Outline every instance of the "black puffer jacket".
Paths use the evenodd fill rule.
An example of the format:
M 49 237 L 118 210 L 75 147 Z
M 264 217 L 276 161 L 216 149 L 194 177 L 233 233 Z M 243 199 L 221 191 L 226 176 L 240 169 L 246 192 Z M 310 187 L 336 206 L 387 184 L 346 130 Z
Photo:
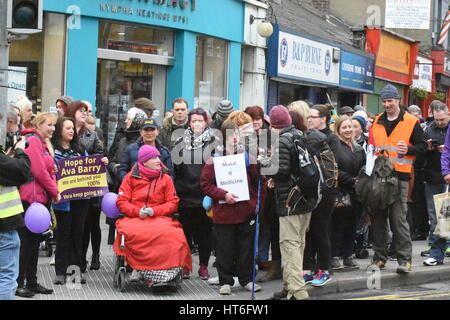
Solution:
M 338 180 L 339 184 L 339 189 L 348 193 L 354 196 L 354 185 L 357 177 L 362 167 L 364 166 L 366 158 L 365 157 L 365 153 L 362 147 L 356 143 L 353 144 L 353 149 L 351 149 L 349 145 L 343 141 L 339 139 L 340 146 L 335 155 L 337 159 L 339 170 L 339 176 Z
M 287 216 L 287 211 L 286 204 L 290 191 L 296 184 L 296 178 L 298 175 L 298 160 L 293 137 L 299 133 L 292 124 L 279 132 L 279 138 L 278 145 L 273 152 L 272 158 L 273 164 L 278 158 L 278 172 L 271 177 L 275 183 L 275 190 L 276 208 L 278 216 Z M 291 135 L 286 135 L 286 133 L 291 133 Z

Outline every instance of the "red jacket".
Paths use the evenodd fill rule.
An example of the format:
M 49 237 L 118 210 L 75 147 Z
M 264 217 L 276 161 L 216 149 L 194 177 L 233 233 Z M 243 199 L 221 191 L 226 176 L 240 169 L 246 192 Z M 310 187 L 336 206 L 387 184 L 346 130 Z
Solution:
M 58 194 L 58 190 L 54 168 L 54 160 L 43 138 L 33 129 L 24 129 L 21 134 L 25 136 L 27 134 L 33 134 L 32 136 L 26 137 L 29 145 L 25 150 L 31 162 L 31 171 L 34 181 L 21 186 L 19 190 L 21 199 L 29 203 L 38 202 L 44 205 L 48 204 L 52 198 L 55 200 Z
M 160 177 L 150 180 L 141 176 L 136 166 L 126 175 L 119 189 L 119 196 L 116 203 L 120 211 L 128 217 L 139 217 L 140 209 L 145 205 L 152 208 L 154 212 L 154 217 L 161 216 L 167 216 L 177 211 L 178 207 L 179 199 L 176 193 L 172 178 L 167 174 L 162 174 Z
M 247 169 L 247 178 L 249 187 L 250 199 L 251 200 L 238 202 L 232 205 L 228 204 L 219 204 L 219 200 L 225 200 L 226 191 L 216 186 L 216 181 L 214 168 L 213 157 L 211 157 L 207 162 L 202 171 L 201 178 L 201 183 L 202 191 L 213 199 L 213 204 L 212 208 L 213 212 L 213 220 L 215 224 L 235 224 L 242 223 L 255 218 L 255 212 L 258 194 L 258 176 L 256 164 L 251 164 Z

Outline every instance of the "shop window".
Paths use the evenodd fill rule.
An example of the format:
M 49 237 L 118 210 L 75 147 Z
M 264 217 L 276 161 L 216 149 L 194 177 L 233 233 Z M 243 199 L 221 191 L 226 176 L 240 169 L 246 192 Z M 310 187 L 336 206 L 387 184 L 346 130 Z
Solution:
M 8 103 L 14 103 L 20 95 L 26 95 L 33 103 L 34 112 L 41 111 L 55 111 L 57 110 L 49 107 L 55 106 L 56 99 L 61 96 L 64 90 L 65 56 L 66 17 L 62 14 L 45 12 L 43 31 L 35 34 L 29 35 L 23 38 L 16 39 L 11 42 L 9 54 L 9 65 L 12 70 L 9 74 L 10 78 L 10 84 L 14 82 L 14 89 L 8 89 Z
M 220 39 L 204 36 L 198 36 L 196 46 L 195 88 L 194 105 L 203 108 L 212 114 L 217 110 L 217 106 L 219 102 L 227 97 L 227 81 L 228 59 L 228 42 Z
M 173 31 L 157 28 L 150 28 L 137 25 L 131 25 L 111 23 L 102 21 L 99 27 L 99 48 L 123 51 L 166 56 L 173 56 L 173 42 L 174 40 Z

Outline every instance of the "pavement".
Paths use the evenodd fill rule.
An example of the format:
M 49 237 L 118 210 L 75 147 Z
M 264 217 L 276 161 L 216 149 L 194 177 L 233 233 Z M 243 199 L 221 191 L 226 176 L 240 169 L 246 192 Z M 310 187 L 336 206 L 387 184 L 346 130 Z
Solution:
M 46 287 L 54 289 L 54 293 L 50 295 L 37 294 L 31 299 L 17 297 L 17 300 L 220 300 L 224 301 L 231 300 L 251 300 L 251 293 L 240 286 L 232 289 L 232 294 L 228 296 L 220 296 L 218 286 L 209 285 L 207 281 L 200 279 L 197 273 L 199 267 L 198 262 L 198 255 L 193 255 L 193 272 L 190 278 L 182 282 L 181 288 L 174 292 L 160 292 L 152 289 L 143 284 L 126 284 L 125 292 L 121 292 L 113 286 L 113 278 L 114 254 L 112 248 L 106 243 L 108 228 L 102 216 L 101 226 L 102 230 L 101 269 L 97 271 L 88 270 L 86 274 L 87 283 L 79 286 L 59 285 L 54 285 L 52 281 L 55 276 L 54 267 L 50 265 L 51 258 L 47 257 L 45 252 L 40 252 L 38 271 L 38 281 Z M 424 258 L 419 254 L 427 247 L 427 241 L 413 241 L 413 270 L 408 274 L 398 274 L 394 271 L 398 265 L 396 261 L 388 261 L 385 270 L 374 273 L 366 268 L 370 263 L 370 259 L 354 259 L 362 266 L 357 270 L 335 272 L 330 282 L 322 287 L 313 287 L 308 284 L 308 291 L 312 299 L 320 299 L 320 295 L 336 294 L 373 288 L 386 289 L 441 281 L 450 279 L 450 263 L 439 266 L 429 267 L 423 265 Z M 255 300 L 259 301 L 270 299 L 275 291 L 279 291 L 283 285 L 280 279 L 261 284 L 262 291 L 255 293 Z M 211 277 L 217 276 L 217 270 L 211 266 L 216 257 L 212 256 L 210 260 L 209 271 Z M 265 273 L 260 271 L 257 276 L 257 280 Z M 369 250 L 371 257 L 373 252 Z

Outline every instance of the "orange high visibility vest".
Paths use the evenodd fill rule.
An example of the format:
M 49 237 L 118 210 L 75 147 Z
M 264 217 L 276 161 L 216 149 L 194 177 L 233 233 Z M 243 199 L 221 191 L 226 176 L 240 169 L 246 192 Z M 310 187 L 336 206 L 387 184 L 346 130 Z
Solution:
M 384 125 L 377 123 L 382 114 L 378 115 L 375 120 L 372 129 L 375 146 L 383 150 L 387 151 L 390 160 L 394 165 L 396 172 L 411 173 L 412 171 L 412 167 L 415 157 L 406 155 L 400 158 L 396 151 L 397 143 L 398 141 L 402 140 L 409 146 L 411 146 L 410 139 L 414 128 L 419 119 L 405 112 L 402 120 L 396 126 L 389 137 L 387 135 L 386 129 Z

